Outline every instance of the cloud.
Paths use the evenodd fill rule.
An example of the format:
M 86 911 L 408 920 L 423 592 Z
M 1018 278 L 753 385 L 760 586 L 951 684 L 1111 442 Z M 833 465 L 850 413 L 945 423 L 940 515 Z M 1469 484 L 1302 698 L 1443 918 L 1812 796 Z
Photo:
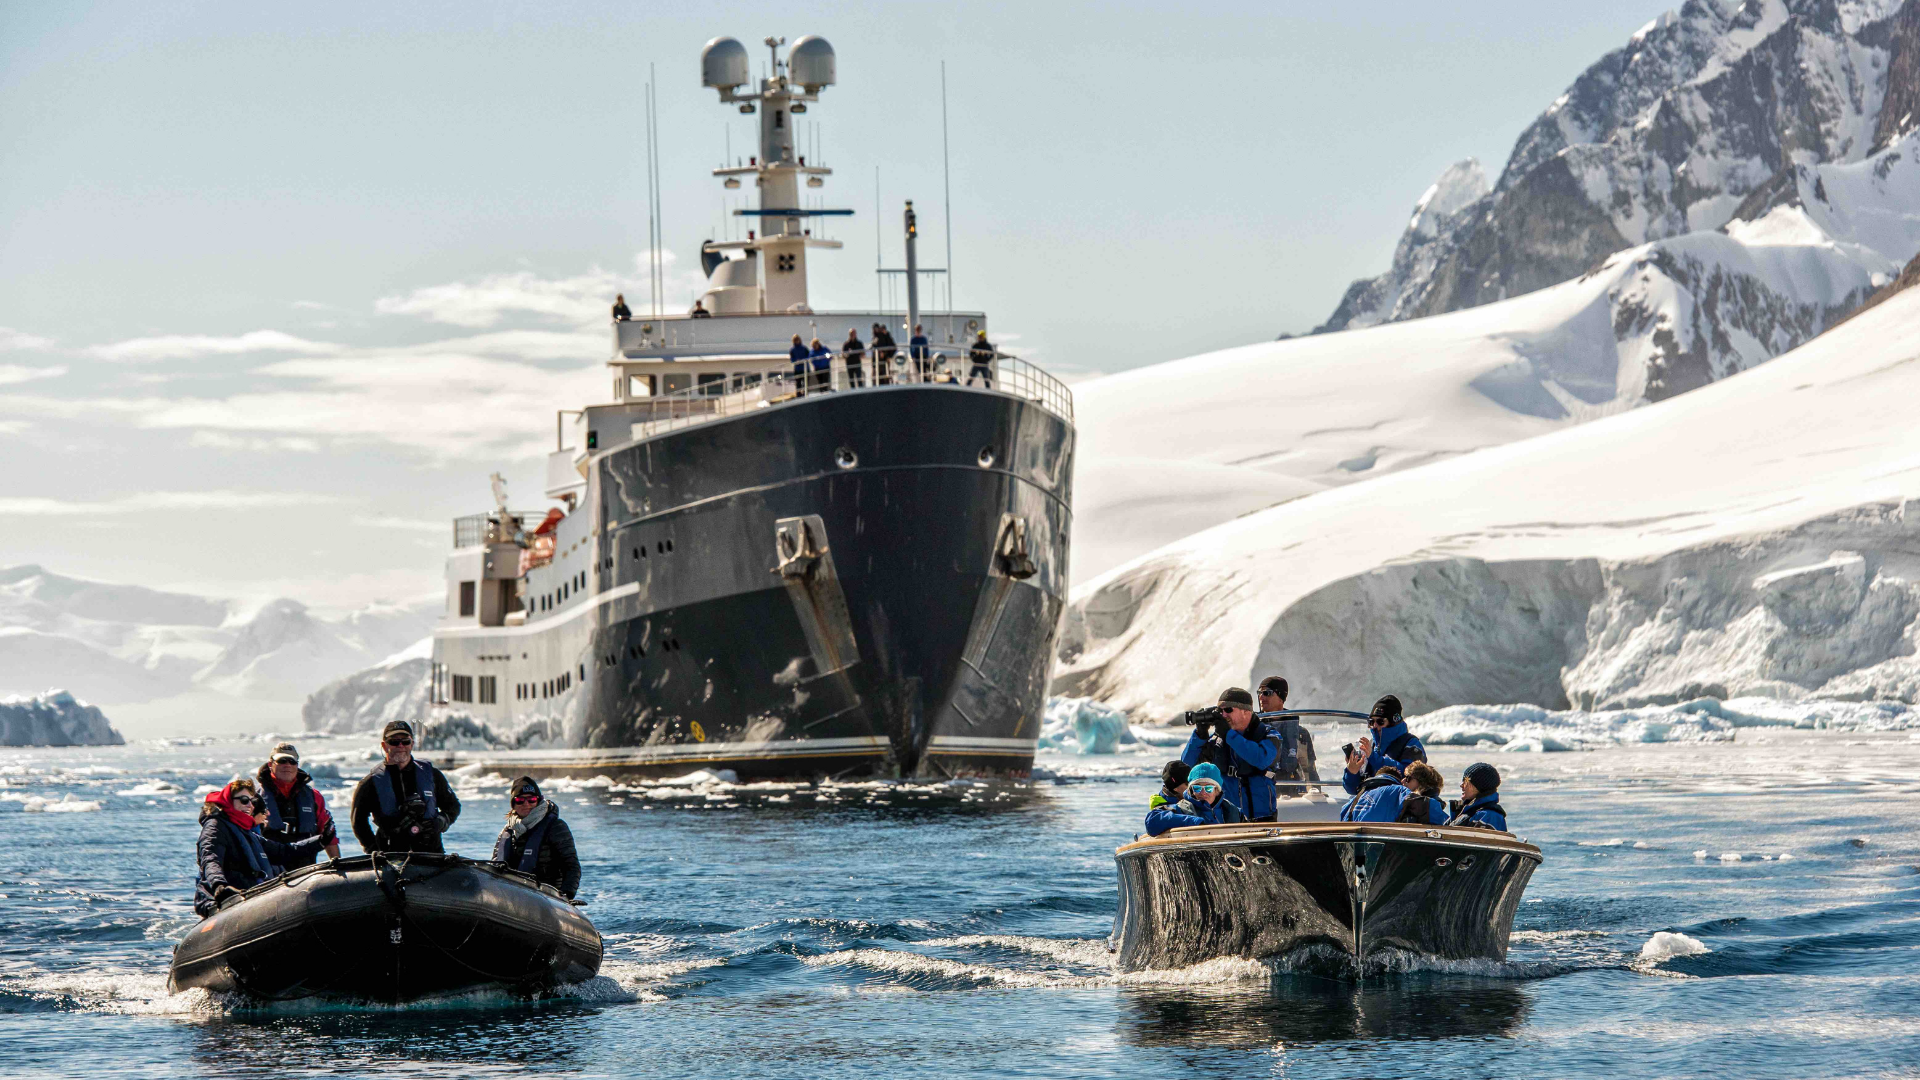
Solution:
M 0 497 L 0 515 L 20 515 L 42 517 L 108 516 L 163 511 L 239 510 L 309 505 L 339 501 L 331 497 L 306 493 L 215 490 L 195 492 L 145 492 L 104 501 L 78 502 L 42 497 Z
M 321 443 L 317 439 L 305 437 L 257 437 L 234 435 L 218 431 L 200 430 L 192 433 L 188 441 L 189 446 L 230 451 L 261 452 L 291 452 L 312 453 L 321 450 Z
M 48 347 L 54 344 L 52 339 L 34 335 L 6 327 L 0 327 L 0 352 L 25 349 L 39 349 Z
M 339 352 L 342 346 L 299 338 L 277 330 L 258 330 L 236 336 L 174 335 L 138 338 L 111 344 L 91 346 L 86 351 L 91 355 L 111 361 L 140 362 L 211 355 L 225 355 L 272 351 L 320 354 Z
M 339 310 L 333 306 L 322 302 L 306 300 L 292 301 L 291 306 L 296 309 L 307 310 Z
M 642 254 L 635 256 L 635 270 L 624 274 L 597 268 L 569 278 L 546 278 L 530 271 L 492 274 L 473 282 L 460 282 L 419 288 L 403 295 L 380 298 L 374 306 L 382 314 L 416 315 L 438 323 L 474 328 L 492 327 L 509 315 L 536 315 L 584 326 L 606 320 L 615 294 L 626 294 L 634 310 L 642 310 L 650 279 Z M 668 297 L 676 297 L 703 289 L 705 277 L 697 272 L 676 270 L 676 257 L 670 252 L 664 253 Z
M 428 520 L 410 519 L 384 515 L 377 516 L 366 515 L 353 518 L 349 523 L 355 527 L 374 528 L 381 528 L 446 535 L 451 534 L 451 523 L 445 520 Z
M 0 385 L 22 383 L 38 379 L 58 377 L 67 373 L 68 368 L 64 366 L 34 367 L 0 364 Z

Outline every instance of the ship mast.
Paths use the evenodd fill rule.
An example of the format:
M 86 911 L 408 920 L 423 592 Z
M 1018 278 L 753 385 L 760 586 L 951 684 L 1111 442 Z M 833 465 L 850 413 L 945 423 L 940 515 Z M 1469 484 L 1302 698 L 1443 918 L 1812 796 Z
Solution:
M 710 244 L 711 249 L 738 248 L 759 261 L 759 312 L 808 312 L 807 251 L 811 248 L 840 248 L 841 243 L 812 237 L 808 218 L 851 215 L 851 209 L 806 209 L 800 189 L 820 187 L 832 171 L 817 164 L 809 165 L 796 151 L 793 116 L 806 114 L 808 104 L 817 102 L 820 89 L 836 83 L 836 56 L 826 40 L 810 34 L 797 40 L 782 59 L 783 37 L 765 38 L 770 54 L 769 74 L 756 89 L 746 89 L 750 80 L 746 48 L 732 37 L 712 39 L 701 52 L 703 85 L 717 90 L 723 103 L 738 105 L 740 114 L 759 115 L 759 154 L 745 166 L 727 165 L 712 172 L 734 184 L 739 177 L 752 176 L 758 191 L 757 208 L 734 210 L 735 215 L 759 219 L 748 241 Z

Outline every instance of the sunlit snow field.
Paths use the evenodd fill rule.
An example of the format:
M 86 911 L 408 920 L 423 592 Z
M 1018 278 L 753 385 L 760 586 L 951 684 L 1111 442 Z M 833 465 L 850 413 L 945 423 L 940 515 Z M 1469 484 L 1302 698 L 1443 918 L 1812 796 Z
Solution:
M 1440 745 L 1432 756 L 1450 781 L 1481 756 L 1497 762 L 1514 827 L 1547 855 L 1520 911 L 1508 964 L 1399 965 L 1356 986 L 1238 961 L 1183 972 L 1115 977 L 1103 947 L 1115 906 L 1112 849 L 1135 833 L 1166 749 L 1132 743 L 1111 754 L 1081 755 L 1057 735 L 1033 787 L 567 783 L 559 797 L 587 862 L 583 895 L 609 946 L 603 977 L 539 1004 L 490 997 L 395 1010 L 303 1005 L 263 1009 L 163 989 L 171 941 L 189 927 L 196 792 L 260 760 L 260 739 L 0 754 L 0 815 L 11 835 L 0 852 L 0 1069 L 8 1075 L 169 1076 L 322 1073 L 463 1076 L 505 1071 L 634 1076 L 1036 1075 L 1057 1076 L 1783 1076 L 1913 1075 L 1907 1056 L 1920 1027 L 1920 739 L 1904 731 L 1729 726 L 1678 742 L 1609 744 L 1561 754 Z M 457 777 L 466 808 L 449 841 L 459 852 L 484 854 L 505 808 L 498 778 Z M 340 804 L 369 747 L 360 738 L 305 741 L 310 762 L 335 757 L 340 777 L 320 784 Z M 1323 755 L 1358 732 L 1316 728 Z

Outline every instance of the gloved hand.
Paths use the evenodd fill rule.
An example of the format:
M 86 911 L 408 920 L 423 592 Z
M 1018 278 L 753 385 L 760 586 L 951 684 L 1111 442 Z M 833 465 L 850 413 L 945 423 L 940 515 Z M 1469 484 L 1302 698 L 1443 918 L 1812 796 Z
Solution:
M 1194 726 L 1194 731 L 1202 741 L 1206 741 L 1211 737 L 1212 725 L 1212 720 L 1197 720 Z
M 289 846 L 296 851 L 306 851 L 321 845 L 324 838 L 318 834 L 293 842 Z
M 213 889 L 213 896 L 216 904 L 224 903 L 227 898 L 241 894 L 241 890 L 223 882 L 215 885 Z
M 433 816 L 422 820 L 414 831 L 424 836 L 434 836 L 443 833 L 446 827 L 444 819 L 439 816 Z

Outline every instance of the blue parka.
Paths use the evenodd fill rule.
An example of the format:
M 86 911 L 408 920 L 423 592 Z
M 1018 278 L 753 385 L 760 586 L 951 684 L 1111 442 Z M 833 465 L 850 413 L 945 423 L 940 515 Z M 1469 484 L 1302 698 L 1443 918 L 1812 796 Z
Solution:
M 1275 782 L 1264 772 L 1274 764 L 1280 749 L 1279 738 L 1257 720 L 1248 725 L 1247 731 L 1253 738 L 1234 731 L 1223 721 L 1217 724 L 1214 740 L 1202 740 L 1197 730 L 1191 734 L 1180 756 L 1182 762 L 1191 766 L 1210 760 L 1221 768 L 1223 775 L 1223 801 L 1230 801 L 1238 808 L 1245 808 L 1245 816 L 1258 819 L 1273 816 L 1276 810 Z M 1260 771 L 1244 779 L 1237 774 L 1242 764 L 1248 769 Z
M 1407 800 L 1415 792 L 1399 784 L 1391 784 L 1362 792 L 1342 810 L 1341 820 L 1351 822 L 1398 822 Z M 1448 824 L 1449 820 L 1444 800 L 1428 797 L 1427 802 L 1427 823 L 1438 825 Z
M 1462 807 L 1459 812 L 1452 817 L 1448 823 L 1455 825 L 1484 825 L 1503 832 L 1509 831 L 1504 810 L 1499 804 L 1497 791 L 1485 794 Z
M 1425 762 L 1427 758 L 1424 746 L 1418 738 L 1409 733 L 1403 719 L 1370 735 L 1373 740 L 1372 750 L 1361 774 L 1357 775 L 1346 771 L 1342 762 L 1342 786 L 1350 795 L 1359 793 L 1364 780 L 1386 766 L 1391 765 L 1402 772 L 1413 762 Z M 1404 736 L 1405 740 L 1397 757 L 1388 755 L 1387 750 Z
M 1197 808 L 1197 803 L 1186 799 L 1184 795 L 1175 796 L 1164 788 L 1151 797 L 1145 823 L 1147 836 L 1159 836 L 1174 828 L 1212 824 L 1207 818 L 1187 811 Z

